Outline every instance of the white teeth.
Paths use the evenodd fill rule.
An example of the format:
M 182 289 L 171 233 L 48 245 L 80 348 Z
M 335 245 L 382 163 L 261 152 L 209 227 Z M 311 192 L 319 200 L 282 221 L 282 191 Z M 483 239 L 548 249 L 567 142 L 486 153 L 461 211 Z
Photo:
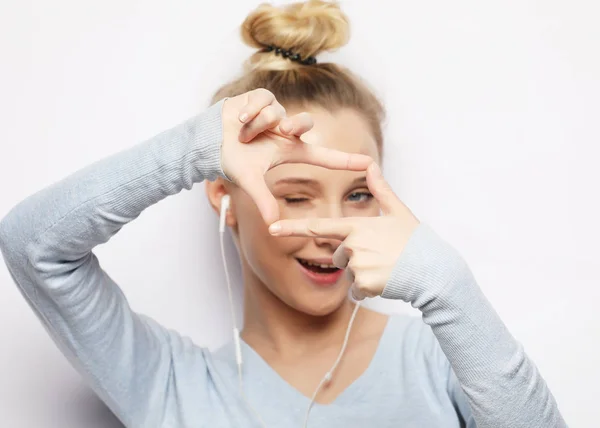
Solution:
M 335 268 L 335 265 L 331 264 L 321 264 L 315 263 L 302 259 L 300 259 L 303 263 L 310 266 L 314 266 L 324 268 Z

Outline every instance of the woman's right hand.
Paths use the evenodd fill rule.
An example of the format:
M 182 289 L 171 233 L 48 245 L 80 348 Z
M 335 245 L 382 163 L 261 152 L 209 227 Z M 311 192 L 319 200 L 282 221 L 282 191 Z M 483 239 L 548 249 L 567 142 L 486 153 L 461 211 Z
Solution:
M 342 152 L 305 143 L 299 138 L 313 127 L 312 119 L 308 113 L 303 113 L 287 118 L 285 110 L 272 93 L 265 89 L 257 89 L 241 95 L 225 100 L 222 113 L 223 129 L 222 156 L 221 161 L 223 171 L 228 178 L 239 186 L 253 199 L 267 224 L 271 224 L 279 219 L 278 204 L 265 183 L 264 174 L 275 166 L 286 163 L 306 163 L 333 169 L 341 169 L 358 171 L 367 169 L 373 160 L 369 156 Z

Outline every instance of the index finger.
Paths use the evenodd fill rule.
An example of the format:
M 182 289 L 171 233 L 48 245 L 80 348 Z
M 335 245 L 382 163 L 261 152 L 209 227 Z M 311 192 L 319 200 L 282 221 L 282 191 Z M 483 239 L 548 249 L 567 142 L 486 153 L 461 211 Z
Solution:
M 262 110 L 264 108 L 276 102 L 276 99 L 273 93 L 263 88 L 258 88 L 247 93 L 247 100 L 246 105 L 241 108 L 239 112 L 239 120 L 243 123 L 247 123 L 258 115 Z
M 314 237 L 318 237 L 336 239 L 343 241 L 353 230 L 356 219 L 350 218 L 341 218 L 337 219 L 327 218 L 311 218 L 307 219 L 287 219 L 278 221 L 272 224 L 269 228 L 269 232 L 273 235 L 277 236 Z
M 335 170 L 365 171 L 374 160 L 369 156 L 362 154 L 344 152 L 299 141 L 287 154 L 286 158 L 282 160 L 282 163 L 306 163 Z

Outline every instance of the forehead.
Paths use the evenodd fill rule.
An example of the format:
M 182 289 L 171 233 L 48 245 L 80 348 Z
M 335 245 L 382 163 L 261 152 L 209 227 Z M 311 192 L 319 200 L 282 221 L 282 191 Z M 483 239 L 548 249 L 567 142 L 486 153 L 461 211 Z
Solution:
M 310 144 L 314 144 L 350 153 L 361 153 L 366 154 L 376 159 L 378 155 L 377 145 L 375 139 L 367 122 L 363 116 L 355 110 L 349 109 L 338 109 L 333 111 L 329 111 L 322 108 L 317 108 L 301 110 L 301 109 L 288 109 L 288 116 L 292 116 L 306 110 L 314 120 L 314 127 L 308 132 L 301 137 L 303 141 Z
M 351 109 L 339 109 L 331 112 L 321 108 L 310 108 L 306 109 L 288 108 L 287 115 L 292 116 L 304 111 L 310 113 L 314 123 L 314 127 L 300 138 L 306 143 L 317 145 L 345 152 L 367 154 L 378 162 L 379 156 L 376 142 L 367 122 L 361 114 Z M 345 177 L 352 180 L 358 176 L 364 175 L 364 172 L 337 171 L 306 164 L 284 164 L 274 168 L 267 173 L 266 177 L 269 182 L 292 176 L 305 176 L 317 178 L 321 177 L 325 180 L 335 178 L 343 179 Z

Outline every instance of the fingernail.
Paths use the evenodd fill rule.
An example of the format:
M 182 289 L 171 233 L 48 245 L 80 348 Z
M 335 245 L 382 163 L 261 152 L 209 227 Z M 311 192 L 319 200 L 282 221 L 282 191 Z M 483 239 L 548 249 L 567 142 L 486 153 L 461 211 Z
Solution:
M 280 126 L 280 130 L 285 133 L 288 134 L 292 131 L 292 127 L 291 124 L 287 123 L 282 123 Z
M 269 228 L 269 232 L 274 235 L 278 234 L 281 230 L 281 225 L 277 223 L 273 223 Z
M 248 115 L 247 113 L 243 113 L 239 116 L 239 120 L 244 123 L 248 119 Z

